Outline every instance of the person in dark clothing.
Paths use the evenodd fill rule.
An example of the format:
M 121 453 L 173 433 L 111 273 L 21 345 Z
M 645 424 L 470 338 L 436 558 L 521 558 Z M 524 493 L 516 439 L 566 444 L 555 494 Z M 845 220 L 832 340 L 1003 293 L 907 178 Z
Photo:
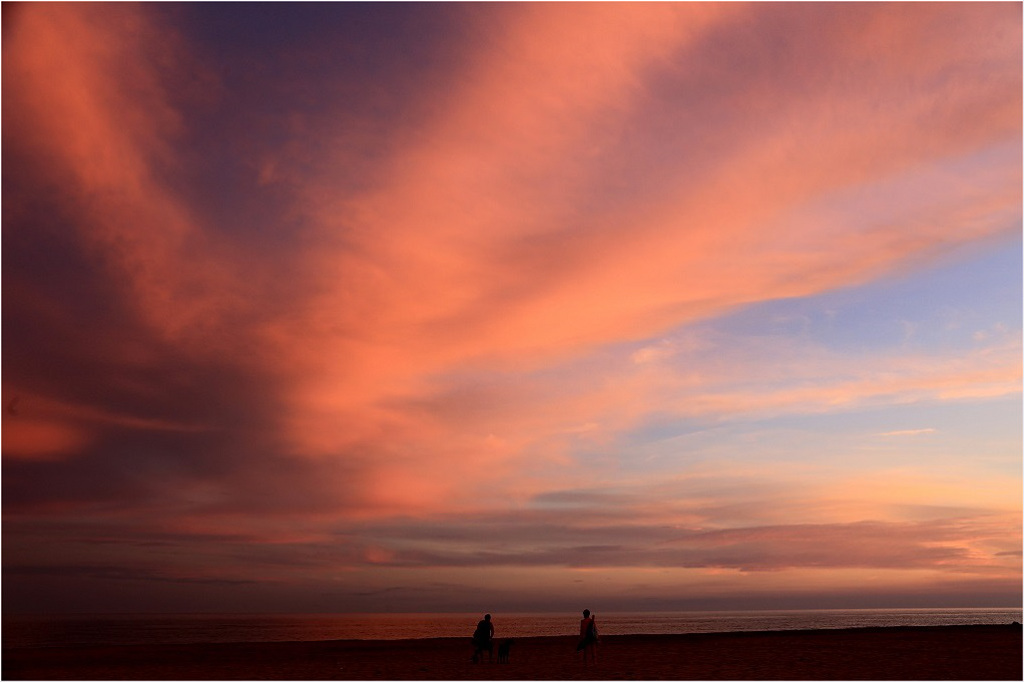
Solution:
M 591 613 L 588 608 L 583 611 L 583 618 L 580 622 L 580 640 L 577 646 L 577 652 L 582 651 L 584 665 L 589 659 L 596 663 L 596 646 L 598 642 L 598 635 L 595 617 Z
M 472 639 L 474 650 L 472 658 L 472 663 L 476 663 L 481 659 L 483 651 L 487 651 L 489 661 L 493 660 L 493 647 L 494 627 L 491 621 L 491 614 L 486 614 L 483 619 L 478 624 Z

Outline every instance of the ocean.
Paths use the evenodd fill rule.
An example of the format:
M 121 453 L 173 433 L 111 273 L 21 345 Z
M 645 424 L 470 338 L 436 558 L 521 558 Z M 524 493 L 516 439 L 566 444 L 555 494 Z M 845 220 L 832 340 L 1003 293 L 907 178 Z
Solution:
M 280 614 L 66 615 L 61 616 L 3 615 L 3 647 L 46 647 L 66 645 L 245 642 L 310 641 L 344 639 L 411 639 L 445 637 L 470 637 L 481 614 L 456 613 L 422 614 Z M 976 624 L 1005 624 L 1022 621 L 1021 608 L 979 608 L 971 609 L 886 609 L 696 612 L 596 613 L 601 635 L 636 634 L 674 634 L 749 631 Z M 579 613 L 492 613 L 496 638 L 571 635 L 578 634 Z

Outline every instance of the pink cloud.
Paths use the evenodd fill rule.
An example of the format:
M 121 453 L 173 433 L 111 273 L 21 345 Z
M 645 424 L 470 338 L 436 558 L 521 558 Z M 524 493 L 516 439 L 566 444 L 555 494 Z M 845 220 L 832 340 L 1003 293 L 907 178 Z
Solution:
M 234 272 L 230 249 L 201 227 L 201 219 L 163 180 L 180 164 L 175 147 L 182 137 L 185 124 L 174 100 L 188 93 L 169 91 L 165 82 L 172 68 L 198 70 L 197 63 L 182 49 L 173 32 L 154 24 L 144 9 L 126 6 L 102 11 L 83 6 L 39 7 L 19 13 L 5 61 L 5 95 L 19 104 L 5 111 L 5 122 L 43 159 L 48 181 L 62 188 L 61 199 L 78 218 L 78 239 L 134 300 L 138 314 L 161 333 L 196 350 L 209 349 L 220 330 L 221 318 L 242 304 L 239 272 Z
M 83 192 L 99 198 L 89 204 L 93 217 L 84 235 L 127 280 L 146 319 L 163 333 L 224 354 L 248 344 L 256 361 L 272 362 L 289 383 L 285 424 L 299 452 L 330 454 L 419 422 L 381 404 L 429 390 L 430 377 L 476 361 L 536 369 L 583 350 L 640 338 L 753 301 L 814 293 L 863 280 L 955 242 L 982 237 L 1003 228 L 983 216 L 1006 214 L 1019 204 L 1019 171 L 1013 158 L 976 182 L 915 169 L 921 163 L 1015 137 L 1020 104 L 991 108 L 967 126 L 943 122 L 983 97 L 996 98 L 1003 85 L 999 71 L 986 84 L 950 79 L 916 97 L 900 90 L 905 78 L 925 67 L 936 73 L 956 63 L 956 49 L 937 53 L 914 33 L 911 18 L 897 11 L 866 13 L 868 26 L 911 36 L 897 45 L 886 42 L 886 64 L 863 62 L 863 28 L 822 27 L 840 55 L 800 74 L 823 88 L 793 96 L 758 120 L 759 128 L 722 128 L 731 146 L 696 178 L 689 158 L 661 160 L 648 171 L 658 191 L 648 196 L 615 195 L 613 203 L 590 209 L 599 172 L 628 152 L 619 139 L 639 106 L 665 106 L 651 79 L 659 69 L 680 78 L 672 59 L 697 59 L 711 33 L 736 29 L 738 7 L 610 6 L 570 12 L 545 7 L 516 9 L 492 45 L 484 47 L 419 137 L 389 159 L 390 174 L 371 192 L 330 201 L 332 174 L 310 179 L 311 217 L 322 235 L 304 263 L 321 293 L 294 306 L 295 314 L 231 330 L 220 322 L 229 311 L 249 309 L 265 292 L 262 269 L 247 269 L 157 177 L 183 124 L 153 65 L 181 48 L 128 9 L 101 23 L 83 9 L 27 14 L 19 30 L 37 37 L 34 48 L 14 52 L 11 87 L 31 113 L 32 125 Z M 834 223 L 826 202 L 835 194 L 862 201 L 869 224 Z M 877 183 L 906 204 L 896 230 Z M 853 68 L 845 91 L 835 91 L 823 75 Z M 1008 40 L 990 44 L 991 60 L 1017 48 Z M 134 41 L 111 40 L 131 24 Z M 836 121 L 837 101 L 853 126 Z M 595 140 L 610 144 L 594 157 Z M 973 46 L 971 33 L 955 44 Z
M 60 148 L 84 188 L 107 196 L 113 186 L 128 186 L 127 195 L 102 200 L 88 236 L 129 273 L 141 311 L 162 332 L 220 352 L 248 344 L 285 379 L 282 426 L 296 455 L 344 459 L 362 472 L 359 502 L 381 514 L 476 506 L 477 494 L 459 492 L 487 483 L 518 497 L 551 485 L 551 479 L 514 476 L 515 472 L 550 471 L 580 438 L 596 440 L 633 425 L 649 409 L 713 415 L 819 409 L 881 400 L 1004 394 L 1019 389 L 1019 361 L 983 369 L 922 366 L 919 371 L 880 367 L 873 377 L 821 381 L 809 370 L 783 365 L 814 380 L 811 386 L 780 387 L 768 378 L 737 390 L 716 377 L 604 371 L 601 383 L 568 373 L 569 390 L 547 381 L 497 393 L 473 421 L 473 396 L 442 396 L 425 413 L 409 409 L 413 403 L 434 401 L 434 378 L 473 362 L 539 369 L 586 349 L 636 339 L 752 301 L 814 293 L 866 279 L 955 241 L 976 238 L 1002 228 L 975 215 L 1001 215 L 1019 204 L 1019 172 L 969 182 L 914 169 L 915 163 L 967 150 L 979 139 L 997 140 L 1014 129 L 1002 117 L 949 131 L 949 147 L 935 148 L 930 137 L 892 150 L 893 140 L 923 135 L 912 122 L 932 111 L 935 102 L 900 98 L 894 109 L 876 113 L 877 97 L 901 81 L 872 78 L 869 92 L 853 87 L 842 98 L 856 127 L 837 126 L 832 108 L 840 93 L 826 91 L 793 100 L 758 123 L 760 132 L 724 130 L 737 140 L 699 179 L 683 159 L 656 166 L 661 191 L 641 201 L 623 193 L 605 214 L 591 210 L 593 176 L 618 146 L 614 136 L 631 120 L 631 98 L 657 105 L 646 74 L 733 18 L 736 10 L 658 8 L 652 17 L 610 8 L 586 17 L 533 8 L 509 25 L 495 46 L 484 50 L 419 143 L 396 151 L 391 174 L 372 192 L 314 206 L 311 217 L 323 236 L 304 262 L 322 294 L 296 304 L 294 314 L 230 332 L 218 320 L 245 293 L 261 296 L 260 272 L 246 272 L 153 176 L 176 125 L 152 73 L 119 72 L 120 56 L 95 52 L 110 42 L 101 27 L 82 21 L 77 77 L 53 88 L 51 110 L 77 105 L 76 115 L 91 124 Z M 836 221 L 827 201 L 836 194 L 863 202 L 868 225 Z M 890 221 L 889 193 L 906 203 L 895 231 Z M 946 102 L 973 102 L 979 93 L 946 89 Z M 147 97 L 130 101 L 121 84 L 137 82 Z M 332 177 L 313 178 L 311 193 L 329 193 Z M 562 433 L 586 422 L 601 425 L 584 436 Z M 595 139 L 610 141 L 612 152 L 591 153 Z M 345 239 L 331 242 L 339 223 L 348 225 Z M 103 154 L 111 146 L 121 150 L 118 164 Z M 697 13 L 694 21 L 679 21 L 679 11 Z
M 299 97 L 281 117 L 281 146 L 265 142 L 239 111 L 236 141 L 250 176 L 233 211 L 266 221 L 252 227 L 223 214 L 189 187 L 190 97 L 217 99 L 219 82 L 186 43 L 144 7 L 29 6 L 5 45 L 5 132 L 33 153 L 87 256 L 154 338 L 145 351 L 111 333 L 103 348 L 111 366 L 154 367 L 171 348 L 200 368 L 225 367 L 254 378 L 235 393 L 194 390 L 213 405 L 195 419 L 106 407 L 92 392 L 38 396 L 48 413 L 5 425 L 4 454 L 27 461 L 73 459 L 107 432 L 210 436 L 211 461 L 187 460 L 202 476 L 156 467 L 150 526 L 165 534 L 260 545 L 261 559 L 281 560 L 274 548 L 332 546 L 339 564 L 499 563 L 514 553 L 480 544 L 476 528 L 464 528 L 465 554 L 399 537 L 393 547 L 368 536 L 337 541 L 333 525 L 407 516 L 428 521 L 528 504 L 555 490 L 595 487 L 621 474 L 612 460 L 578 463 L 576 451 L 607 449 L 654 414 L 710 421 L 1018 395 L 1021 377 L 1020 337 L 979 338 L 974 353 L 889 351 L 855 359 L 803 343 L 737 342 L 686 332 L 687 325 L 766 301 L 819 294 L 918 266 L 948 252 L 1020 231 L 1020 12 L 1013 6 L 926 5 L 814 8 L 811 15 L 788 5 L 519 5 L 501 8 L 501 23 L 475 10 L 480 34 L 438 94 L 416 91 L 417 102 L 384 128 L 360 118 L 324 85 L 329 111 L 303 111 Z M 694 569 L 755 570 L 818 567 L 983 570 L 992 529 L 867 518 L 900 496 L 898 489 L 864 502 L 860 488 L 832 523 L 787 526 L 799 513 L 824 509 L 812 495 L 774 524 L 753 503 L 723 494 L 672 506 L 672 496 L 613 500 L 657 541 L 673 543 L 656 522 L 721 523 L 685 538 Z M 608 529 L 599 513 L 583 554 L 612 566 L 639 556 L 652 565 L 677 565 L 686 554 L 629 546 L 630 525 Z M 581 549 L 564 538 L 521 559 L 542 566 L 571 563 Z M 260 408 L 221 432 L 210 418 L 246 401 Z M 161 391 L 134 377 L 134 395 Z M 81 565 L 104 566 L 108 557 L 87 555 Z M 852 542 L 862 563 L 839 555 Z M 269 193 L 277 213 L 261 214 Z M 196 95 L 194 78 L 214 92 Z M 724 527 L 745 514 L 744 529 Z
M 60 459 L 76 453 L 90 440 L 88 433 L 69 425 L 57 422 L 37 420 L 15 420 L 5 418 L 3 428 L 3 456 L 8 457 L 38 460 Z

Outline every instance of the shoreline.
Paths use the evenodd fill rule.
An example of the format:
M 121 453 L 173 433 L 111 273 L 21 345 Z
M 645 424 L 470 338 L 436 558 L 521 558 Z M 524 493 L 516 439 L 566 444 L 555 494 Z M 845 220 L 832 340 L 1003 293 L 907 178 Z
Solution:
M 287 642 L 126 645 L 73 645 L 39 648 L 3 647 L 2 672 L 3 680 L 191 680 L 448 679 L 452 680 L 485 679 L 647 679 L 736 680 L 944 679 L 985 680 L 1022 679 L 1022 629 L 1020 625 L 950 625 L 652 635 L 608 635 L 601 638 L 596 664 L 585 665 L 575 652 L 576 636 L 523 637 L 513 641 L 509 663 L 497 664 L 497 644 L 504 640 L 496 637 L 495 662 L 470 663 L 472 648 L 468 637 L 394 640 L 338 640 Z

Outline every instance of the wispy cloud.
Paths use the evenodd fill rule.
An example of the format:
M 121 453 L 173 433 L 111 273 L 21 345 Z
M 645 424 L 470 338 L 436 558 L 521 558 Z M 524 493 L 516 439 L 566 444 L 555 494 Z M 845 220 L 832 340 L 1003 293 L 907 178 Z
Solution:
M 938 432 L 933 428 L 924 428 L 922 429 L 914 429 L 891 431 L 879 434 L 880 436 L 889 437 L 916 436 L 933 434 Z
M 5 526 L 90 518 L 95 534 L 138 549 L 141 536 L 206 547 L 210 538 L 246 538 L 202 560 L 235 566 L 248 543 L 275 580 L 288 546 L 347 566 L 645 566 L 754 571 L 819 568 L 954 571 L 1001 565 L 971 543 L 978 526 L 900 517 L 895 488 L 873 497 L 861 483 L 890 472 L 849 452 L 819 454 L 856 483 L 850 500 L 832 488 L 834 519 L 808 525 L 806 512 L 831 507 L 799 495 L 797 456 L 769 500 L 804 498 L 776 514 L 759 505 L 760 458 L 778 454 L 765 442 L 718 455 L 731 483 L 688 506 L 662 481 L 699 478 L 694 452 L 645 459 L 661 423 L 700 428 L 1020 398 L 1020 326 L 1010 313 L 971 321 L 971 346 L 932 342 L 909 301 L 893 344 L 857 345 L 858 326 L 830 308 L 834 327 L 852 330 L 845 345 L 822 341 L 817 318 L 797 312 L 776 315 L 756 332 L 736 329 L 745 310 L 906 278 L 1017 239 L 1020 223 L 1020 12 L 1011 5 L 714 5 L 686 4 L 403 8 L 377 28 L 402 33 L 403 50 L 384 53 L 344 19 L 350 7 L 295 9 L 303 40 L 275 25 L 274 40 L 252 52 L 241 34 L 205 35 L 217 8 L 28 5 L 11 15 L 4 47 L 5 158 L 20 174 L 5 181 L 4 397 L 26 396 L 19 414 L 4 414 Z M 938 447 L 953 431 L 924 413 L 862 427 L 876 447 Z M 973 508 L 975 500 L 929 479 L 940 493 L 914 492 L 916 507 Z M 512 542 L 493 546 L 466 515 L 489 519 Z M 556 510 L 585 510 L 592 526 L 556 523 Z M 94 546 L 75 566 L 116 566 Z M 31 543 L 18 564 L 42 566 Z M 908 486 L 920 472 L 910 465 L 898 481 Z M 1002 491 L 991 513 L 1008 512 Z M 920 308 L 941 304 L 919 291 Z M 674 536 L 671 514 L 688 529 Z M 529 524 L 508 510 L 530 510 Z

